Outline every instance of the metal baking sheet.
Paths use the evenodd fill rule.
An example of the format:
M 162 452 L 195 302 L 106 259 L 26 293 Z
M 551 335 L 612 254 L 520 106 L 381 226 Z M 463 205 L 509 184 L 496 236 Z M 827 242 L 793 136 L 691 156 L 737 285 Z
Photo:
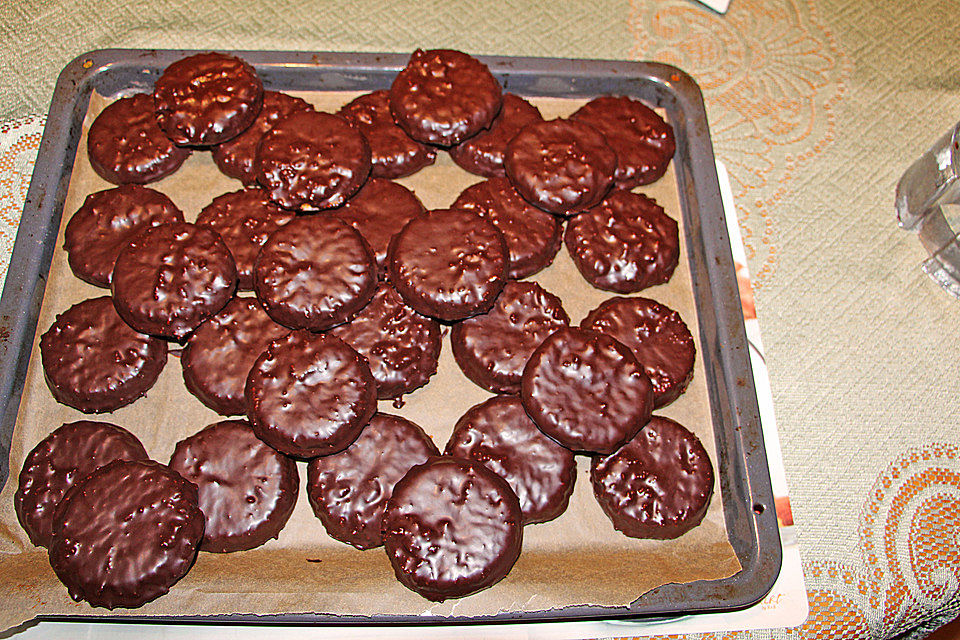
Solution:
M 430 618 L 397 616 L 362 617 L 315 615 L 205 617 L 201 620 L 274 622 L 474 622 L 663 616 L 740 608 L 756 603 L 769 591 L 780 570 L 781 555 L 779 536 L 736 282 L 702 96 L 695 82 L 684 72 L 663 64 L 603 61 L 481 56 L 508 91 L 531 97 L 589 98 L 601 94 L 630 95 L 662 109 L 675 129 L 677 145 L 674 163 L 699 326 L 698 345 L 705 369 L 717 454 L 717 471 L 729 540 L 743 569 L 728 579 L 664 585 L 648 592 L 626 607 L 577 606 L 554 610 L 500 614 L 495 616 Z M 57 84 L 0 303 L 0 399 L 3 411 L 0 433 L 0 481 L 7 479 L 9 450 L 46 283 L 83 121 L 92 92 L 107 96 L 150 89 L 166 65 L 195 51 L 102 50 L 82 55 L 64 69 Z M 268 89 L 291 91 L 367 91 L 387 87 L 409 57 L 405 54 L 277 52 L 234 52 L 255 66 Z M 175 620 L 198 620 L 189 614 Z

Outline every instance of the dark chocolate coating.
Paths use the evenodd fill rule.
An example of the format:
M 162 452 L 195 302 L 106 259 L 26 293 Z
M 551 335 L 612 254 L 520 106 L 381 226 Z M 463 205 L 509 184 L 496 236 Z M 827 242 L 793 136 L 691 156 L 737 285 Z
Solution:
M 156 181 L 175 172 L 191 153 L 190 149 L 176 146 L 158 126 L 153 97 L 149 94 L 137 94 L 113 102 L 100 113 L 91 125 L 88 132 L 87 147 L 90 163 L 96 173 L 109 182 L 116 184 L 144 184 Z
M 311 460 L 307 468 L 307 494 L 314 512 L 330 536 L 360 549 L 368 549 L 383 545 L 381 527 L 384 510 L 396 484 L 412 466 L 424 463 L 430 456 L 438 456 L 439 452 L 429 436 L 417 425 L 403 418 L 378 412 L 365 427 L 355 442 L 341 452 Z
M 631 440 L 610 456 L 594 458 L 591 464 L 591 481 L 596 498 L 616 529 L 631 537 L 642 538 L 669 539 L 678 537 L 700 523 L 707 511 L 713 491 L 714 479 L 713 467 L 703 446 L 696 436 L 678 423 L 665 417 L 653 416 L 644 428 Z
M 483 388 L 496 393 L 519 394 L 524 367 L 534 350 L 550 335 L 570 322 L 559 298 L 545 290 L 536 283 L 511 281 L 507 283 L 490 311 L 454 325 L 451 332 L 451 347 L 457 363 L 468 378 Z
M 388 278 L 409 306 L 423 314 L 446 321 L 460 320 L 488 310 L 503 287 L 509 266 L 509 254 L 504 236 L 492 223 L 469 211 L 457 209 L 440 209 L 426 212 L 410 221 L 392 240 L 388 254 Z
M 199 508 L 197 487 L 164 465 L 150 461 L 115 461 L 95 471 L 68 490 L 55 514 L 49 557 L 51 566 L 74 600 L 85 600 L 94 606 L 135 608 L 164 594 L 192 567 L 203 534 L 204 517 Z
M 696 346 L 690 331 L 678 313 L 666 306 L 650 299 L 638 297 L 615 297 L 604 302 L 589 313 L 581 323 L 581 328 L 599 331 L 611 336 L 632 350 L 643 368 L 653 387 L 655 409 L 664 406 L 674 401 L 684 392 L 693 376 Z
M 367 181 L 361 189 L 341 207 L 330 212 L 359 231 L 374 252 L 380 278 L 385 277 L 387 254 L 390 241 L 410 220 L 426 210 L 413 191 L 398 183 L 383 179 L 374 178 Z
M 635 435 L 650 417 L 653 404 L 652 387 L 641 366 L 628 348 L 605 334 L 568 327 L 556 331 L 535 350 L 524 370 L 521 386 L 521 397 L 525 410 L 544 433 L 572 451 L 609 454 Z
M 441 330 L 437 322 L 416 312 L 405 304 L 397 292 L 388 283 L 382 283 L 371 301 L 351 321 L 333 328 L 328 332 L 342 339 L 361 354 L 367 361 L 377 384 L 377 394 L 379 399 L 395 398 L 425 385 L 437 369 L 441 345 Z
M 601 96 L 592 100 L 572 114 L 571 119 L 591 124 L 602 133 L 619 159 L 614 181 L 617 187 L 628 189 L 654 182 L 665 173 L 676 147 L 673 129 L 654 111 L 639 101 L 627 97 Z
M 206 319 L 220 311 L 233 296 L 237 285 L 237 272 L 234 260 L 227 246 L 217 233 L 208 228 L 187 223 L 172 223 L 150 228 L 135 237 L 119 254 L 112 273 L 111 288 L 116 309 L 126 323 L 141 332 L 177 340 L 183 339 Z
M 248 128 L 237 136 L 212 148 L 212 156 L 220 171 L 228 176 L 242 181 L 245 186 L 254 186 L 257 181 L 256 153 L 263 135 L 272 128 L 277 121 L 296 111 L 308 111 L 314 109 L 310 104 L 299 98 L 275 91 L 264 91 L 262 107 L 256 118 Z
M 507 144 L 523 127 L 532 122 L 541 121 L 542 117 L 538 109 L 524 99 L 511 93 L 504 93 L 502 97 L 502 108 L 489 128 L 449 149 L 450 156 L 456 164 L 468 172 L 486 177 L 502 177 L 506 175 L 503 166 L 503 162 Z
M 246 413 L 244 390 L 247 377 L 254 363 L 270 342 L 289 333 L 289 329 L 273 321 L 255 298 L 237 298 L 230 301 L 225 308 L 199 326 L 188 339 L 180 357 L 185 387 L 207 406 L 222 415 L 242 415 Z
M 557 119 L 532 123 L 524 127 L 508 144 L 504 162 L 506 174 L 516 189 L 527 201 L 551 213 L 569 215 L 585 210 L 599 203 L 612 185 L 617 163 L 616 156 L 601 133 L 589 125 L 576 121 Z
M 222 553 L 253 549 L 278 536 L 294 509 L 299 489 L 299 475 L 295 461 L 270 447 L 255 436 L 249 424 L 243 420 L 229 420 L 214 424 L 177 443 L 168 466 L 199 487 L 199 507 L 204 515 L 205 525 L 200 550 Z
M 361 187 L 371 171 L 370 148 L 361 133 L 346 120 L 333 114 L 311 111 L 298 111 L 278 121 L 262 138 L 257 152 L 257 181 L 267 190 L 274 201 L 285 208 L 304 211 L 332 208 L 341 205 Z
M 576 216 L 568 221 L 564 237 L 565 244 L 576 266 L 585 279 L 596 288 L 619 293 L 633 293 L 649 287 L 667 283 L 679 261 L 679 236 L 677 223 L 653 200 L 643 195 L 624 190 L 614 190 L 597 206 Z
M 371 149 L 372 166 L 371 173 L 373 177 L 393 179 L 410 175 L 435 162 L 436 150 L 428 145 L 413 139 L 395 123 L 389 107 L 389 92 L 385 90 L 378 90 L 358 97 L 340 109 L 337 114 L 353 123 L 365 137 Z
M 463 191 L 451 207 L 471 210 L 491 222 L 503 233 L 509 251 L 510 263 L 508 278 L 521 279 L 540 271 L 552 262 L 561 245 L 562 237 L 562 224 L 558 218 L 526 202 L 513 187 L 507 178 L 499 177 L 474 184 Z
M 56 400 L 86 413 L 108 412 L 131 403 L 146 393 L 156 381 L 167 360 L 167 342 L 138 332 L 128 326 L 117 313 L 110 297 L 105 296 L 80 302 L 59 315 L 40 341 L 41 359 L 46 382 Z
M 275 321 L 292 328 L 303 328 L 317 331 L 326 329 L 346 321 L 368 303 L 377 288 L 376 259 L 358 231 L 333 216 L 311 215 L 297 218 L 274 233 L 262 247 L 254 266 L 254 287 L 267 312 Z
M 148 228 L 162 224 L 185 221 L 179 208 L 164 194 L 146 187 L 131 184 L 89 194 L 81 206 L 70 219 L 65 229 L 64 249 L 68 252 L 68 261 L 74 274 L 81 279 L 96 286 L 109 287 L 113 269 L 119 252 L 134 238 Z
M 219 144 L 237 136 L 253 123 L 262 106 L 263 86 L 254 69 L 240 58 L 218 53 L 211 52 L 193 55 L 175 62 L 168 66 L 156 81 L 153 94 L 159 126 L 175 144 L 204 147 Z
M 247 379 L 245 390 L 248 417 L 257 436 L 276 449 L 288 455 L 304 459 L 335 453 L 344 449 L 353 442 L 376 411 L 376 383 L 365 360 L 352 348 L 335 336 L 295 330 L 285 337 L 273 341 L 255 363 Z
M 200 212 L 195 224 L 207 227 L 217 232 L 226 244 L 236 264 L 238 275 L 238 289 L 243 290 L 253 290 L 253 265 L 262 246 L 273 232 L 294 219 L 295 214 L 276 205 L 261 188 L 248 188 L 218 196 Z
M 444 451 L 446 455 L 476 460 L 508 482 L 518 497 L 521 507 L 523 524 L 546 522 L 559 516 L 567 507 L 576 477 L 576 466 L 573 452 L 544 435 L 525 412 L 519 398 L 508 396 L 496 396 L 469 409 L 458 421 Z
M 502 89 L 485 64 L 465 53 L 452 50 L 433 50 L 425 51 L 418 49 L 412 55 L 407 65 L 395 77 L 389 93 L 390 109 L 397 124 L 413 138 L 422 142 L 444 146 L 457 144 L 487 128 L 500 110 L 502 101 Z
M 147 460 L 148 456 L 141 443 L 133 434 L 113 424 L 88 421 L 80 421 L 62 425 L 37 444 L 26 457 L 19 477 L 18 488 L 14 497 L 15 510 L 19 521 L 34 545 L 46 547 L 50 544 L 52 523 L 56 507 L 68 489 L 97 469 L 115 460 Z
M 466 596 L 491 586 L 507 575 L 521 552 L 523 528 L 519 501 L 507 482 L 476 461 L 449 457 L 434 457 L 410 470 L 396 485 L 384 513 L 382 529 L 385 549 L 399 582 L 426 598 L 435 601 Z

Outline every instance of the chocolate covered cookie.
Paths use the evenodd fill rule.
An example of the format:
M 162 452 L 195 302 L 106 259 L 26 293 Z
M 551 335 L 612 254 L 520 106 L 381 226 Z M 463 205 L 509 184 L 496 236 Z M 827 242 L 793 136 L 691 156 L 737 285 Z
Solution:
M 487 177 L 505 177 L 503 161 L 507 145 L 514 136 L 527 124 L 543 120 L 537 108 L 521 97 L 510 93 L 504 93 L 502 97 L 502 108 L 491 124 L 489 128 L 449 149 L 450 156 L 456 164 L 468 172 Z
M 85 600 L 93 606 L 135 608 L 164 594 L 192 567 L 204 529 L 204 517 L 199 508 L 197 487 L 164 465 L 150 461 L 115 461 L 97 470 L 67 491 L 55 515 L 49 552 L 50 564 L 74 600 Z
M 339 110 L 338 114 L 354 124 L 361 132 L 370 146 L 372 165 L 371 173 L 372 177 L 393 179 L 410 175 L 435 162 L 436 150 L 428 145 L 413 139 L 395 123 L 389 107 L 389 92 L 385 90 L 377 90 L 354 99 Z
M 412 54 L 406 66 L 395 77 L 389 92 L 390 109 L 397 124 L 413 138 L 422 142 L 443 146 L 455 145 L 489 127 L 501 107 L 502 89 L 486 65 L 466 53 L 452 50 L 418 50 Z
M 602 133 L 616 154 L 618 159 L 615 181 L 617 187 L 627 189 L 654 182 L 665 173 L 676 147 L 673 129 L 654 111 L 638 100 L 621 96 L 601 96 L 592 100 L 571 115 L 571 119 L 590 124 Z
M 241 415 L 246 413 L 244 389 L 249 372 L 256 360 L 271 342 L 288 334 L 290 329 L 273 322 L 256 299 L 237 297 L 230 301 L 223 310 L 205 321 L 191 334 L 181 354 L 181 362 L 184 382 L 187 389 L 207 406 L 222 415 Z
M 561 245 L 562 226 L 558 218 L 526 202 L 517 192 L 506 178 L 501 177 L 487 180 L 470 186 L 459 195 L 452 207 L 470 210 L 490 221 L 503 233 L 509 251 L 510 263 L 508 278 L 521 279 L 540 271 L 552 262 Z
M 77 277 L 95 286 L 109 287 L 113 269 L 119 253 L 135 237 L 148 228 L 162 224 L 185 221 L 179 208 L 164 194 L 143 186 L 130 184 L 89 194 L 81 206 L 70 219 L 65 229 L 64 248 L 68 254 L 68 261 L 72 270 Z
M 696 347 L 690 331 L 678 313 L 666 306 L 650 299 L 638 297 L 627 298 L 615 297 L 604 302 L 589 313 L 581 323 L 581 328 L 599 331 L 611 336 L 632 350 L 652 383 L 655 409 L 672 402 L 684 392 L 693 376 Z
M 248 188 L 218 196 L 201 211 L 196 221 L 197 225 L 208 227 L 218 233 L 226 244 L 236 264 L 238 275 L 238 288 L 242 290 L 253 290 L 253 264 L 262 246 L 273 232 L 294 219 L 295 214 L 276 205 L 261 188 Z
M 47 547 L 50 543 L 53 518 L 56 508 L 68 489 L 97 469 L 115 460 L 147 460 L 148 456 L 139 440 L 127 430 L 112 424 L 84 420 L 62 425 L 37 444 L 26 457 L 20 474 L 14 501 L 17 518 L 34 545 Z
M 449 457 L 434 457 L 410 470 L 395 486 L 384 513 L 382 528 L 385 549 L 399 582 L 426 598 L 435 601 L 466 596 L 491 586 L 507 575 L 520 554 L 523 531 L 519 501 L 507 482 L 476 461 Z
M 229 420 L 214 424 L 177 443 L 169 466 L 199 488 L 199 506 L 206 520 L 200 550 L 222 553 L 253 549 L 278 536 L 294 509 L 299 488 L 299 476 L 295 461 L 270 447 L 255 436 L 249 424 L 242 420 Z
M 525 410 L 544 433 L 572 451 L 609 454 L 635 435 L 650 417 L 653 404 L 652 387 L 641 366 L 628 348 L 605 334 L 568 327 L 556 331 L 535 350 L 524 370 L 521 383 L 521 397 Z
M 611 187 L 617 166 L 617 158 L 602 134 L 590 125 L 578 121 L 557 119 L 532 123 L 526 126 L 509 142 L 504 160 L 504 169 L 511 182 L 524 199 L 545 211 L 562 215 L 570 215 L 597 205 Z
M 409 306 L 423 314 L 446 321 L 460 320 L 488 310 L 503 287 L 509 267 L 509 253 L 503 235 L 492 223 L 469 211 L 458 209 L 442 209 L 427 212 L 411 220 L 392 240 L 388 254 L 388 278 Z
M 138 332 L 126 324 L 117 313 L 110 297 L 105 296 L 80 302 L 58 316 L 48 331 L 41 336 L 40 345 L 41 360 L 47 385 L 57 401 L 86 413 L 99 413 L 113 411 L 132 402 L 146 393 L 156 381 L 167 359 L 167 342 Z
M 276 321 L 288 327 L 320 331 L 344 322 L 367 304 L 377 287 L 377 276 L 375 258 L 360 233 L 336 217 L 314 215 L 299 217 L 272 234 L 260 251 L 254 265 L 254 287 L 268 314 Z
M 676 538 L 698 525 L 706 514 L 713 491 L 714 477 L 713 468 L 707 453 L 698 438 L 679 423 L 661 416 L 654 416 L 636 436 L 610 456 L 594 458 L 590 475 L 594 493 L 600 505 L 616 529 L 631 537 L 665 539 Z
M 598 205 L 568 221 L 564 237 L 564 242 L 578 270 L 591 285 L 600 289 L 621 293 L 633 293 L 652 286 L 667 283 L 679 261 L 679 236 L 677 223 L 653 200 L 643 195 L 624 190 L 614 190 Z
M 444 451 L 445 455 L 476 460 L 508 482 L 518 497 L 521 507 L 523 524 L 549 521 L 559 516 L 567 507 L 574 485 L 576 468 L 573 452 L 544 435 L 526 413 L 518 397 L 496 396 L 469 409 L 458 421 Z
M 125 322 L 140 332 L 181 341 L 202 322 L 222 309 L 234 294 L 237 284 L 237 270 L 231 253 L 219 234 L 208 228 L 188 223 L 172 223 L 150 228 L 135 237 L 118 255 L 111 278 L 111 288 L 116 309 Z
M 242 181 L 245 186 L 252 186 L 256 184 L 257 169 L 256 160 L 257 149 L 264 134 L 271 129 L 276 122 L 297 111 L 310 111 L 314 108 L 302 99 L 280 92 L 265 90 L 263 96 L 262 108 L 256 118 L 250 126 L 236 137 L 212 147 L 212 156 L 220 171 L 228 176 Z
M 427 434 L 417 425 L 401 417 L 378 412 L 363 429 L 359 437 L 342 452 L 312 459 L 307 466 L 307 494 L 314 512 L 330 536 L 360 549 L 368 549 L 383 545 L 381 527 L 384 510 L 396 483 L 414 466 L 426 462 L 429 457 L 439 455 L 437 448 Z
M 257 153 L 257 180 L 279 205 L 292 210 L 305 211 L 332 208 L 342 204 L 360 188 L 371 171 L 371 156 L 369 146 L 360 132 L 346 120 L 333 114 L 311 111 L 297 111 L 278 121 L 262 138 Z
M 170 64 L 155 83 L 153 95 L 159 126 L 173 142 L 179 145 L 206 147 L 219 144 L 237 136 L 252 124 L 260 111 L 263 99 L 263 85 L 255 70 L 240 58 L 219 53 L 210 52 L 190 56 Z
M 341 207 L 330 212 L 359 231 L 374 252 L 380 278 L 385 277 L 387 253 L 390 241 L 410 220 L 426 210 L 413 191 L 398 183 L 383 179 L 374 178 L 367 181 L 361 189 Z
M 175 172 L 191 154 L 190 149 L 176 146 L 159 127 L 152 94 L 137 94 L 116 101 L 107 106 L 97 117 L 88 129 L 87 150 L 91 166 L 103 179 L 115 184 L 144 184 L 156 181 Z
M 519 394 L 524 367 L 533 352 L 550 334 L 570 324 L 559 298 L 545 290 L 536 283 L 511 281 L 507 283 L 489 312 L 465 320 L 455 325 L 451 331 L 451 346 L 456 362 L 467 377 L 483 388 L 496 393 Z
M 353 442 L 376 411 L 376 383 L 365 360 L 351 347 L 335 336 L 295 330 L 285 337 L 273 341 L 256 361 L 247 379 L 245 390 L 247 414 L 257 436 L 274 448 L 288 455 L 304 459 L 335 453 L 344 449 Z
M 377 394 L 380 399 L 395 398 L 425 385 L 437 369 L 441 345 L 441 333 L 439 323 L 418 313 L 405 304 L 397 292 L 388 283 L 382 283 L 371 301 L 349 322 L 333 328 L 328 332 L 342 339 L 361 354 L 367 361 L 377 385 Z

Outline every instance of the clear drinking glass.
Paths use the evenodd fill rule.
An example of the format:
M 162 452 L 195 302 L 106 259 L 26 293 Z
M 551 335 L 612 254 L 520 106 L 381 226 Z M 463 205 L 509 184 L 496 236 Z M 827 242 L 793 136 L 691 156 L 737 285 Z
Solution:
M 917 231 L 921 242 L 931 256 L 921 264 L 921 269 L 951 294 L 960 298 L 960 240 L 955 229 L 960 228 L 960 123 L 958 123 L 910 166 L 900 179 L 896 187 L 895 208 L 900 228 Z

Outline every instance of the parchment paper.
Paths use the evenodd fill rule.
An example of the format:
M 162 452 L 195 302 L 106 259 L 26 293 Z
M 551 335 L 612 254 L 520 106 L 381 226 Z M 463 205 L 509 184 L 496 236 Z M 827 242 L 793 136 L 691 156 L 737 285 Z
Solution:
M 527 612 L 577 605 L 626 605 L 654 587 L 671 582 L 720 579 L 734 575 L 741 567 L 728 541 L 718 486 L 704 522 L 692 531 L 673 541 L 635 540 L 616 532 L 593 498 L 588 476 L 589 459 L 579 456 L 575 491 L 568 510 L 555 521 L 525 527 L 522 555 L 510 574 L 493 588 L 462 599 L 433 604 L 398 584 L 382 547 L 362 552 L 330 538 L 312 512 L 305 495 L 306 464 L 300 462 L 301 490 L 296 509 L 280 537 L 255 550 L 230 554 L 201 553 L 191 571 L 166 595 L 138 609 L 109 611 L 73 602 L 48 565 L 46 550 L 33 547 L 17 522 L 12 498 L 25 455 L 45 436 L 65 422 L 93 418 L 121 425 L 138 436 L 153 459 L 167 463 L 177 441 L 222 418 L 185 391 L 178 357 L 170 357 L 155 387 L 142 399 L 109 415 L 90 416 L 55 402 L 44 382 L 37 343 L 58 314 L 83 299 L 109 294 L 72 276 L 62 246 L 63 227 L 88 193 L 112 187 L 93 173 L 86 156 L 86 128 L 109 101 L 95 94 L 86 117 L 42 308 L 10 455 L 10 477 L 0 496 L 0 555 L 1 629 L 41 615 L 141 615 L 158 616 L 305 613 L 458 616 Z M 491 396 L 462 375 L 452 356 L 445 331 L 439 370 L 427 386 L 404 397 L 402 408 L 381 400 L 380 410 L 405 416 L 424 427 L 442 451 L 456 421 L 467 409 Z M 151 186 L 169 195 L 190 222 L 217 195 L 241 188 L 240 183 L 219 173 L 208 152 L 195 152 L 177 173 Z M 574 324 L 612 294 L 591 288 L 577 272 L 563 247 L 552 266 L 531 278 L 561 298 Z M 414 190 L 427 208 L 448 207 L 463 188 L 482 179 L 462 171 L 441 151 L 435 165 L 399 181 Z M 693 381 L 684 396 L 657 412 L 677 420 L 699 435 L 716 466 L 717 461 L 703 365 L 698 355 Z M 680 261 L 671 281 L 638 294 L 655 299 L 678 311 L 700 342 L 682 226 Z M 637 189 L 653 197 L 682 225 L 673 168 L 657 184 Z M 357 93 L 298 93 L 322 110 L 334 111 Z M 545 118 L 569 115 L 583 100 L 535 99 Z

